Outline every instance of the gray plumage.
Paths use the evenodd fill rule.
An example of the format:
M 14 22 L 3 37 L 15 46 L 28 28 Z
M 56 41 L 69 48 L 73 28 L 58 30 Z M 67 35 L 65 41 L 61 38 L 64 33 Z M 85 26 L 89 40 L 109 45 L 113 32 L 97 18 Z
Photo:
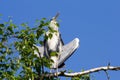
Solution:
M 59 27 L 57 26 L 57 22 L 56 20 L 59 14 L 56 15 L 56 16 L 51 19 L 50 24 L 49 26 L 55 30 L 57 31 L 53 33 L 52 32 L 52 36 L 51 40 L 49 37 L 48 39 L 44 41 L 44 46 L 40 47 L 41 46 L 36 46 L 41 54 L 39 55 L 36 51 L 35 54 L 36 54 L 43 57 L 44 56 L 53 60 L 53 62 L 50 68 L 57 69 L 55 68 L 59 68 L 63 66 L 65 61 L 71 56 L 78 47 L 79 45 L 79 40 L 80 39 L 76 38 L 72 41 L 65 45 L 64 45 L 63 41 L 61 37 L 61 35 L 59 31 Z M 56 56 L 50 56 L 51 51 L 52 52 L 56 52 L 59 54 Z M 48 36 L 50 32 L 48 30 L 46 33 L 46 36 Z
M 63 43 L 59 30 L 58 26 L 59 27 L 57 24 L 58 24 L 56 20 L 59 14 L 58 13 L 55 17 L 54 16 L 50 22 L 49 27 L 50 27 L 54 30 L 56 31 L 51 33 L 52 32 L 48 31 L 46 32 L 46 36 L 49 36 L 47 35 L 52 34 L 52 37 L 47 39 L 48 40 L 45 40 L 44 44 L 44 48 L 45 54 L 48 58 L 52 59 L 55 64 L 50 67 L 54 68 L 58 67 L 58 62 L 60 55 L 60 54 L 62 50 Z M 53 52 L 57 52 L 57 55 L 55 56 L 51 56 L 49 55 Z

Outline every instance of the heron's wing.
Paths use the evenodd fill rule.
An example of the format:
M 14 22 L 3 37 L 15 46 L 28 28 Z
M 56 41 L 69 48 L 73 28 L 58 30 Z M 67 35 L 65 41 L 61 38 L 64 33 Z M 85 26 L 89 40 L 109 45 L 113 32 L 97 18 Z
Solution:
M 62 65 L 74 52 L 78 47 L 79 45 L 79 40 L 80 39 L 76 38 L 74 40 L 67 44 L 62 47 L 62 51 L 60 55 L 60 58 L 58 62 L 58 67 Z
M 38 53 L 35 49 L 34 54 L 35 54 L 39 57 L 43 57 L 44 55 L 44 46 L 40 46 L 42 47 L 35 45 L 34 45 L 37 49 L 38 47 L 38 51 L 39 51 Z

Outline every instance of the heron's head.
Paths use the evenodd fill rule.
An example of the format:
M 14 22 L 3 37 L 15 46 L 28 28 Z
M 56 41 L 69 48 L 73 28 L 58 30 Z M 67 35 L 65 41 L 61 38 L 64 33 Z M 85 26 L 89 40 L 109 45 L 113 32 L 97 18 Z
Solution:
M 54 30 L 58 30 L 58 24 L 57 20 L 56 20 L 59 15 L 59 13 L 57 13 L 56 16 L 51 19 L 50 24 L 50 28 L 51 26 Z

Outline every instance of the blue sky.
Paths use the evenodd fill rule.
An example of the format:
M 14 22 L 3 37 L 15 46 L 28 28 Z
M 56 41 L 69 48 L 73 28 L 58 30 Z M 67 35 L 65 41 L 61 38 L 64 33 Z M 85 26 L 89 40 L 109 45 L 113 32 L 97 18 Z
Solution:
M 120 1 L 118 0 L 33 0 L 1 0 L 0 3 L 0 13 L 3 14 L 2 18 L 3 22 L 8 20 L 8 16 L 12 16 L 14 23 L 19 24 L 24 22 L 28 22 L 32 27 L 35 23 L 35 19 L 40 19 L 44 17 L 49 18 L 53 17 L 57 12 L 60 12 L 59 20 L 60 24 L 60 29 L 64 42 L 67 43 L 76 37 L 80 38 L 80 46 L 76 52 L 66 61 L 66 69 L 71 69 L 74 71 L 79 71 L 84 68 L 85 70 L 88 69 L 101 66 L 105 66 L 110 62 L 112 66 L 120 66 L 120 61 L 119 63 L 120 57 L 120 5 Z M 109 71 L 109 74 L 111 79 L 109 80 L 120 80 L 120 71 Z M 98 73 L 92 74 L 95 79 L 98 80 L 107 80 L 106 76 L 104 72 L 100 72 Z

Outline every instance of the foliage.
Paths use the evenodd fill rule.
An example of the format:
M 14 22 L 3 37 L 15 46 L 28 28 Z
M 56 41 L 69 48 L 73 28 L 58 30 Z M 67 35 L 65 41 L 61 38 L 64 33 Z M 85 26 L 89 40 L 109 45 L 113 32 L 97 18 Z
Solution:
M 72 77 L 72 80 L 90 80 L 90 75 L 88 73 L 87 75 L 83 75 L 75 77 Z
M 27 25 L 29 24 L 23 23 L 19 26 L 15 25 L 12 20 L 8 21 L 10 22 L 0 23 L 0 80 L 22 80 L 20 79 L 26 80 L 30 79 L 31 80 L 40 79 L 40 80 L 44 79 L 47 80 L 52 79 L 52 80 L 57 78 L 51 77 L 43 77 L 42 74 L 47 74 L 48 72 L 49 71 L 45 71 L 44 68 L 49 68 L 52 62 L 52 60 L 48 59 L 45 57 L 41 58 L 34 54 L 35 49 L 36 50 L 38 51 L 34 45 L 34 44 L 42 46 L 43 44 L 44 39 L 47 39 L 52 37 L 52 33 L 55 32 L 54 30 L 49 27 L 49 21 L 44 18 L 39 21 L 37 26 L 32 28 Z M 83 77 L 75 77 L 71 79 L 73 80 L 77 80 L 75 79 L 82 80 Z M 51 34 L 50 32 L 49 36 L 45 36 L 45 34 L 47 30 L 50 30 Z M 51 54 L 51 55 L 55 55 L 55 52 Z M 88 79 L 83 79 L 86 80 L 90 80 Z

